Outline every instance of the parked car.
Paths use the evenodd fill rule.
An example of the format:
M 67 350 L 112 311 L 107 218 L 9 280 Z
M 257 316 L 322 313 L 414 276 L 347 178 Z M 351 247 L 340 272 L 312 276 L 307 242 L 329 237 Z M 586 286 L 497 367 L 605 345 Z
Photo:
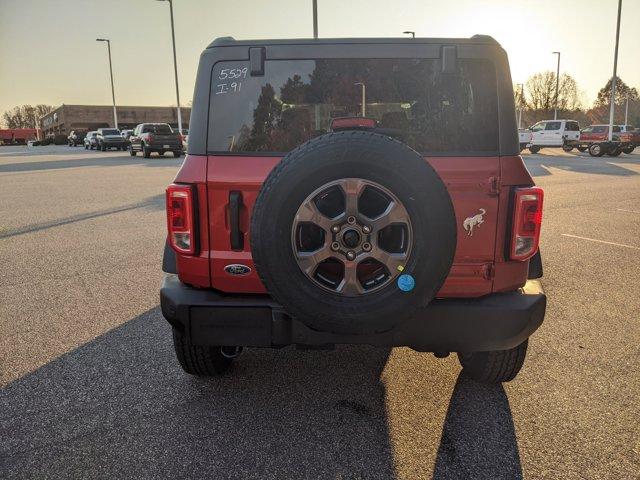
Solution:
M 520 129 L 518 130 L 519 140 L 520 152 L 522 152 L 530 143 L 531 145 L 532 138 L 532 134 L 531 130 L 527 129 Z
M 631 143 L 622 149 L 623 153 L 628 154 L 632 153 L 636 147 L 640 145 L 640 129 L 636 128 L 632 125 L 619 125 L 621 132 L 629 134 L 630 135 L 629 142 Z
M 623 132 L 620 126 L 614 124 L 613 128 L 612 141 L 609 143 L 609 125 L 598 124 L 591 125 L 581 130 L 579 140 L 570 143 L 571 146 L 575 147 L 582 152 L 588 150 L 591 156 L 602 157 L 605 153 L 609 156 L 619 156 L 622 152 L 631 153 L 635 147 L 634 140 L 634 135 L 628 131 Z
M 125 129 L 121 131 L 121 135 L 125 141 L 125 144 L 127 148 L 130 144 L 130 138 L 133 133 L 133 129 Z
M 189 130 L 183 128 L 181 132 L 182 136 L 183 149 L 188 147 Z
M 468 39 L 345 39 L 236 41 L 228 37 L 214 41 L 200 56 L 192 109 L 188 155 L 166 193 L 168 233 L 163 262 L 165 277 L 160 291 L 162 313 L 172 327 L 175 352 L 182 369 L 191 375 L 214 375 L 227 370 L 244 347 L 278 348 L 293 344 L 305 348 L 327 348 L 337 344 L 370 344 L 382 347 L 406 346 L 443 357 L 455 351 L 467 375 L 484 382 L 503 382 L 514 378 L 524 363 L 529 336 L 542 324 L 547 300 L 538 280 L 543 272 L 538 248 L 542 215 L 543 191 L 535 185 L 519 154 L 513 90 L 506 53 L 493 38 L 478 34 Z M 355 82 L 378 87 L 367 90 L 367 103 L 360 106 L 361 90 Z M 296 93 L 283 98 L 293 79 L 297 77 Z M 347 74 L 349 82 L 334 82 Z
M 85 137 L 83 141 L 85 149 L 89 149 L 93 150 L 94 148 L 98 149 L 97 136 L 97 131 L 89 131 Z
M 164 123 L 144 123 L 137 126 L 130 138 L 130 145 L 129 149 L 131 156 L 135 156 L 139 150 L 145 158 L 149 158 L 152 152 L 156 152 L 162 156 L 167 151 L 171 151 L 174 157 L 178 157 L 182 155 L 183 151 L 182 138 L 178 132 L 174 132 L 168 124 Z
M 564 147 L 568 141 L 578 140 L 580 133 L 580 129 L 578 121 L 561 119 L 559 120 L 545 120 L 538 122 L 529 128 L 532 133 L 532 138 L 529 150 L 533 153 L 537 153 L 542 147 Z
M 69 135 L 68 138 L 68 145 L 71 146 L 75 147 L 79 145 L 84 144 L 84 139 L 87 135 L 87 131 L 85 130 L 72 130 Z
M 101 151 L 105 151 L 109 149 L 114 148 L 117 150 L 126 150 L 126 142 L 120 133 L 119 129 L 109 128 L 102 128 L 97 130 L 97 141 L 98 147 Z

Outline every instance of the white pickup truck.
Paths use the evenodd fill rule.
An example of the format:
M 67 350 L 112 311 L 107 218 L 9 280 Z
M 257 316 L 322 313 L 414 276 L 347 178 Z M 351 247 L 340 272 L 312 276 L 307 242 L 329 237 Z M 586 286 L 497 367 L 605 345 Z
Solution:
M 519 128 L 521 129 L 518 129 L 519 140 L 519 144 L 520 152 L 521 152 L 531 143 L 532 139 L 532 132 L 528 129 L 524 128 L 526 129 Z
M 532 133 L 532 140 L 528 147 L 531 153 L 537 153 L 542 147 L 564 147 L 567 141 L 577 141 L 580 136 L 580 130 L 579 123 L 574 120 L 557 119 L 559 120 L 544 120 L 536 123 L 529 129 Z

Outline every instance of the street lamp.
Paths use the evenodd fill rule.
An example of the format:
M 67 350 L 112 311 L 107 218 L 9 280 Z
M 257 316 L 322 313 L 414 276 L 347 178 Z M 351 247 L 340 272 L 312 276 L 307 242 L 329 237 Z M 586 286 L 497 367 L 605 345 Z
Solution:
M 413 31 L 404 31 L 403 34 L 411 34 L 413 39 L 414 37 L 415 39 L 415 32 Z
M 554 116 L 554 120 L 557 120 L 558 100 L 559 84 L 559 80 L 560 58 L 560 52 L 552 52 L 552 54 L 558 54 L 557 61 L 556 86 L 555 91 L 555 101 Z
M 629 94 L 627 93 L 626 99 L 625 116 L 625 127 L 628 123 L 628 116 L 629 98 Z
M 110 40 L 108 39 L 99 38 L 95 41 L 102 42 L 106 42 L 108 47 L 108 51 L 109 65 L 111 85 L 112 94 L 113 108 L 113 112 L 115 128 L 118 129 L 118 123 L 116 109 L 116 103 L 115 99 L 114 86 L 112 68 L 112 64 L 110 46 Z
M 356 82 L 354 85 L 363 87 L 362 88 L 362 97 L 361 101 L 362 103 L 361 112 L 361 116 L 364 117 L 366 116 L 366 106 L 365 108 L 366 100 L 366 88 L 364 83 L 360 82 Z
M 521 127 L 522 114 L 523 98 L 523 94 L 524 84 L 518 84 L 515 86 L 519 86 L 521 87 L 521 91 L 519 101 L 518 125 L 518 129 L 522 128 Z
M 615 94 L 617 79 L 617 66 L 618 54 L 619 38 L 620 28 L 621 12 L 622 0 L 619 0 L 618 5 L 617 19 L 616 36 L 614 55 L 613 75 L 611 88 L 610 109 L 610 113 L 608 133 L 608 141 L 611 142 L 612 141 L 613 129 L 615 106 Z
M 318 28 L 317 7 L 317 0 L 312 0 L 313 21 L 313 38 L 316 39 L 318 38 Z
M 172 0 L 156 0 L 159 1 L 168 1 L 170 8 L 171 31 L 172 35 L 173 54 L 174 66 L 175 81 L 176 91 L 177 107 L 177 111 L 178 129 L 181 136 L 182 134 L 182 123 L 180 101 L 179 93 L 178 76 L 177 64 L 176 51 L 175 40 L 174 23 L 172 3 Z

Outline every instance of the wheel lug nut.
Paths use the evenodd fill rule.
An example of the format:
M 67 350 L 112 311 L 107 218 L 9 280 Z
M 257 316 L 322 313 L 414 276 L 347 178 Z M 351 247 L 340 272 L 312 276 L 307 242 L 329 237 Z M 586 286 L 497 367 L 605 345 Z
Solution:
M 340 226 L 336 224 L 331 227 L 331 231 L 334 233 L 338 233 L 340 230 Z
M 350 216 L 347 218 L 347 222 L 350 224 L 354 224 L 356 221 L 356 220 L 355 216 Z
M 355 252 L 351 251 L 348 251 L 346 254 L 347 259 L 352 260 L 354 260 L 356 255 L 355 256 Z
M 372 248 L 370 243 L 363 243 L 362 247 L 364 251 L 370 251 L 371 249 Z
M 340 247 L 339 243 L 337 242 L 333 242 L 331 245 L 331 249 L 334 251 L 338 251 Z
M 362 231 L 367 234 L 371 232 L 371 227 L 367 225 L 365 225 L 362 227 Z

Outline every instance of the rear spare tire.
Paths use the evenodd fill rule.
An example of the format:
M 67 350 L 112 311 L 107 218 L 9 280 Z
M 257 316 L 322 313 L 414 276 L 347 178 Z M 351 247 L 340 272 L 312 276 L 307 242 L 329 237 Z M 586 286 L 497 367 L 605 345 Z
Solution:
M 285 156 L 267 177 L 255 202 L 251 224 L 251 247 L 256 270 L 269 292 L 290 313 L 313 329 L 338 333 L 363 334 L 389 330 L 429 303 L 440 289 L 451 267 L 456 247 L 456 225 L 454 209 L 446 187 L 438 175 L 422 156 L 404 144 L 385 136 L 370 132 L 348 131 L 323 135 L 302 145 Z

